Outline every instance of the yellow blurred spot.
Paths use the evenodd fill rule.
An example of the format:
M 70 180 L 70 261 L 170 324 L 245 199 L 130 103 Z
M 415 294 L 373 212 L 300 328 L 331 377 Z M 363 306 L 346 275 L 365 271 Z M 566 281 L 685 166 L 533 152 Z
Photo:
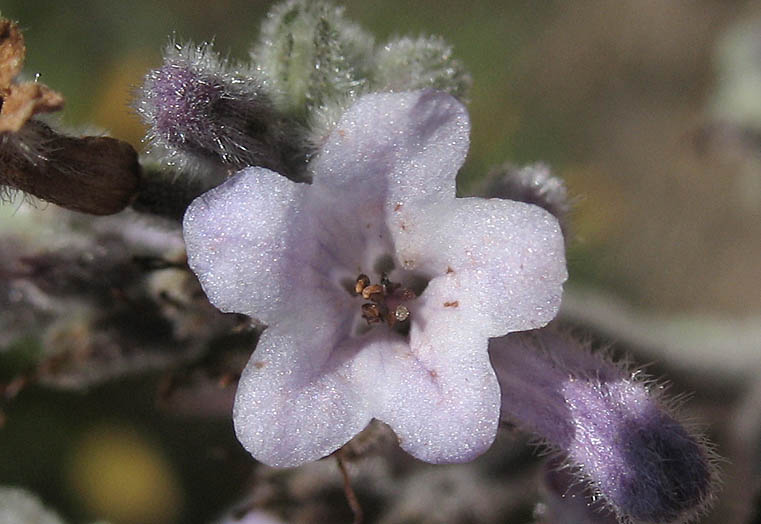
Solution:
M 133 429 L 126 427 L 99 425 L 88 430 L 74 446 L 65 471 L 67 485 L 72 487 L 74 494 L 87 511 L 95 518 L 107 520 L 114 524 L 169 524 L 177 521 L 182 507 L 182 495 L 178 480 L 162 453 Z
M 107 130 L 111 136 L 128 142 L 138 150 L 142 149 L 142 140 L 146 129 L 132 107 L 135 92 L 142 83 L 144 77 L 151 68 L 155 67 L 155 56 L 136 52 L 113 62 L 103 76 L 99 89 L 95 93 L 90 119 L 98 126 Z

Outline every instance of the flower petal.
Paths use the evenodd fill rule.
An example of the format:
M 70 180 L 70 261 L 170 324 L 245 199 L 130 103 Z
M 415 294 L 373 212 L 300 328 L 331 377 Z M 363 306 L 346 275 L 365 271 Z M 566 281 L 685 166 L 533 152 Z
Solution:
M 487 339 L 471 326 L 461 325 L 467 320 L 456 310 L 427 314 L 431 304 L 413 305 L 416 321 L 411 328 L 409 342 L 396 333 L 381 329 L 359 337 L 348 337 L 349 322 L 339 322 L 340 330 L 331 330 L 327 317 L 340 313 L 340 309 L 317 311 L 310 306 L 307 311 L 324 318 L 292 319 L 267 329 L 240 380 L 236 397 L 234 418 L 237 436 L 247 450 L 258 460 L 274 466 L 293 466 L 326 456 L 342 446 L 374 418 L 388 423 L 397 434 L 404 449 L 421 460 L 438 463 L 470 461 L 488 449 L 496 435 L 500 409 L 500 392 L 487 352 Z
M 453 97 L 445 93 L 428 90 L 400 93 L 379 93 L 363 96 L 343 115 L 320 152 L 311 165 L 315 189 L 348 196 L 354 201 L 381 201 L 392 207 L 404 202 L 452 199 L 455 194 L 455 176 L 467 153 L 469 142 L 469 120 L 465 107 Z
M 372 371 L 362 378 L 362 385 L 374 401 L 373 415 L 391 426 L 399 437 L 402 448 L 419 459 L 434 463 L 469 462 L 488 449 L 496 436 L 500 409 L 500 396 L 499 387 L 487 353 L 487 339 L 458 308 L 442 308 L 437 306 L 440 296 L 428 300 L 418 299 L 411 307 L 412 322 L 408 342 L 401 340 L 392 347 L 378 352 L 364 351 L 357 358 L 365 360 L 364 367 Z M 367 363 L 371 358 L 375 365 Z
M 450 288 L 450 301 L 458 301 L 461 308 L 481 317 L 486 336 L 500 336 L 510 332 L 541 327 L 554 317 L 560 305 L 563 283 L 567 277 L 562 233 L 555 217 L 537 206 L 508 200 L 471 198 L 461 198 L 444 205 L 399 210 L 396 226 L 390 224 L 400 264 L 406 269 L 422 271 L 432 278 L 429 289 L 436 283 Z
M 371 419 L 366 400 L 353 386 L 352 375 L 353 357 L 358 348 L 355 340 L 348 339 L 342 331 L 330 329 L 331 324 L 293 318 L 265 330 L 256 349 L 242 375 L 237 390 L 233 416 L 237 437 L 246 449 L 258 460 L 272 466 L 288 467 L 319 459 L 338 449 L 366 426 Z M 338 346 L 342 341 L 350 342 L 343 347 Z
M 247 168 L 220 185 L 194 200 L 185 214 L 183 229 L 190 267 L 195 272 L 211 302 L 222 311 L 246 314 L 267 322 L 276 320 L 288 300 L 293 298 L 296 287 L 306 282 L 321 280 L 325 276 L 313 268 L 313 255 L 317 249 L 303 205 L 307 185 L 295 183 L 271 171 L 261 168 Z

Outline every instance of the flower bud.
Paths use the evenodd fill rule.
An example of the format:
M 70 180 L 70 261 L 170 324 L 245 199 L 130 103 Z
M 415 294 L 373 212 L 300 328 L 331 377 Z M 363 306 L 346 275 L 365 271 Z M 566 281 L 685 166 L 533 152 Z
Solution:
M 562 179 L 553 175 L 549 167 L 542 163 L 538 163 L 521 167 L 505 164 L 494 169 L 488 174 L 486 187 L 483 192 L 485 197 L 500 198 L 520 201 L 538 205 L 553 214 L 559 220 L 565 232 L 567 226 L 566 219 L 570 208 L 566 186 Z
M 490 353 L 502 388 L 502 416 L 539 435 L 548 445 L 561 453 L 580 477 L 590 483 L 594 492 L 621 518 L 644 523 L 671 523 L 686 520 L 704 508 L 710 500 L 716 479 L 710 450 L 671 415 L 655 397 L 652 387 L 585 348 L 570 338 L 546 330 L 532 335 L 512 335 L 491 341 Z
M 327 100 L 340 99 L 358 94 L 367 84 L 367 71 L 371 61 L 373 45 L 373 37 L 343 17 L 343 9 L 322 1 L 291 0 L 275 6 L 263 24 L 259 43 L 252 51 L 252 57 L 257 67 L 268 79 L 278 109 L 289 114 L 300 116 L 310 109 L 318 107 Z
M 379 89 L 384 90 L 401 91 L 431 88 L 447 92 L 462 100 L 466 98 L 472 83 L 472 79 L 461 63 L 452 57 L 452 48 L 441 37 L 421 37 L 416 39 L 405 37 L 390 42 L 380 49 L 376 56 L 375 82 Z
M 206 44 L 200 46 L 171 44 L 166 49 L 163 65 L 149 73 L 138 93 L 137 110 L 150 129 L 147 138 L 151 142 L 153 150 L 170 162 L 183 168 L 198 162 L 220 166 L 233 170 L 252 165 L 276 169 L 281 168 L 281 156 L 278 145 L 282 132 L 279 119 L 272 111 L 270 102 L 262 90 L 262 83 L 258 78 L 241 71 L 235 71 Z

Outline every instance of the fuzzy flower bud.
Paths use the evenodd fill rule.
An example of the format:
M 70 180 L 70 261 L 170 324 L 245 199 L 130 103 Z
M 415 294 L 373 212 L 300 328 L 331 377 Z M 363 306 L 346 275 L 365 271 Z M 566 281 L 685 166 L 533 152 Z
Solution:
M 540 163 L 519 167 L 514 166 L 508 163 L 492 169 L 487 178 L 488 181 L 484 190 L 484 197 L 501 198 L 520 201 L 538 205 L 551 213 L 558 219 L 565 230 L 567 225 L 566 220 L 570 207 L 566 186 L 563 180 L 553 175 L 550 168 L 546 164 Z
M 368 67 L 372 57 L 373 37 L 343 17 L 343 9 L 322 1 L 292 0 L 278 5 L 270 12 L 262 27 L 259 44 L 252 50 L 252 58 L 269 82 L 278 109 L 290 114 L 302 115 L 306 109 L 318 107 L 326 100 L 339 99 L 357 94 L 365 87 Z
M 501 385 L 503 417 L 519 424 L 543 438 L 549 446 L 561 452 L 584 479 L 590 482 L 594 491 L 619 517 L 642 523 L 675 523 L 688 519 L 704 508 L 711 497 L 715 481 L 715 473 L 709 449 L 668 413 L 654 396 L 654 388 L 584 348 L 569 338 L 547 331 L 532 336 L 515 335 L 493 340 L 490 352 Z
M 137 110 L 150 129 L 147 137 L 155 151 L 166 158 L 170 164 L 177 164 L 181 167 L 192 166 L 194 162 L 209 163 L 235 169 L 250 165 L 264 166 L 274 169 L 282 168 L 278 142 L 282 131 L 279 120 L 271 109 L 271 105 L 262 91 L 262 82 L 256 78 L 238 71 L 234 71 L 206 44 L 198 46 L 170 44 L 165 52 L 163 65 L 147 74 L 136 104 Z
M 447 92 L 460 99 L 465 99 L 472 83 L 472 79 L 461 63 L 452 57 L 452 48 L 441 37 L 421 37 L 416 39 L 405 37 L 389 42 L 377 52 L 376 60 L 375 82 L 379 89 L 393 91 L 431 88 Z

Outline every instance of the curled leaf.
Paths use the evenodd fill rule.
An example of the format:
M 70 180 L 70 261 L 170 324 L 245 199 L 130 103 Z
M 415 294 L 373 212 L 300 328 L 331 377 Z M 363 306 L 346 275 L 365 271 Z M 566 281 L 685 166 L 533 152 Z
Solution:
M 64 100 L 63 96 L 44 85 L 34 82 L 17 84 L 13 81 L 21 72 L 23 65 L 26 51 L 23 37 L 17 25 L 6 19 L 0 19 L 0 133 L 9 132 L 18 132 L 31 117 L 38 113 L 56 111 L 63 107 Z
M 25 83 L 16 85 L 11 85 L 2 101 L 2 108 L 0 112 L 0 133 L 7 132 L 18 132 L 35 114 L 56 111 L 62 108 L 64 104 L 64 96 L 42 84 L 34 83 Z
M 7 19 L 1 18 L 0 21 L 0 88 L 4 89 L 8 87 L 12 81 L 20 72 L 23 66 L 26 51 L 23 37 L 17 25 Z

